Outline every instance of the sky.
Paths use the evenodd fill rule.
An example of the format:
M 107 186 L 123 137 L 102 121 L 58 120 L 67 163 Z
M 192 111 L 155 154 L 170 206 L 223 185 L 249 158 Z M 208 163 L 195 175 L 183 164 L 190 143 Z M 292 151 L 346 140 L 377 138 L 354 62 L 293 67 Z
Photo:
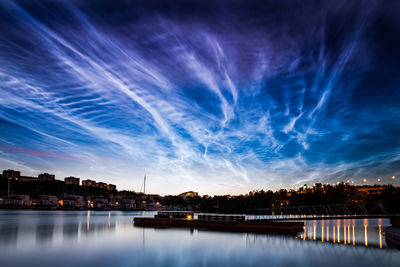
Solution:
M 220 1 L 214 0 L 114 1 L 14 1 L 2 0 L 0 7 L 0 168 L 20 170 L 23 175 L 37 175 L 44 172 L 54 173 L 58 180 L 70 176 L 116 184 L 118 189 L 140 191 L 143 185 L 143 175 L 147 175 L 146 191 L 150 193 L 175 194 L 190 190 L 209 195 L 246 193 L 252 190 L 289 188 L 318 182 L 327 183 L 350 180 L 359 185 L 364 177 L 372 185 L 380 177 L 383 183 L 392 183 L 392 175 L 400 175 L 400 1 L 310 1 Z

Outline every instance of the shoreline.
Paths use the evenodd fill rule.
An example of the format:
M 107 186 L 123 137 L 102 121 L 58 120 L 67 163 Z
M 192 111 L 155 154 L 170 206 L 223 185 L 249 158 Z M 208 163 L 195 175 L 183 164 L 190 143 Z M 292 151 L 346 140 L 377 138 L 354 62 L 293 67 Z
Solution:
M 64 210 L 83 211 L 142 211 L 144 210 L 134 209 L 105 209 L 77 208 L 61 208 L 55 207 L 57 208 L 52 207 L 48 208 L 49 207 L 0 207 L 0 210 L 46 210 L 55 211 Z

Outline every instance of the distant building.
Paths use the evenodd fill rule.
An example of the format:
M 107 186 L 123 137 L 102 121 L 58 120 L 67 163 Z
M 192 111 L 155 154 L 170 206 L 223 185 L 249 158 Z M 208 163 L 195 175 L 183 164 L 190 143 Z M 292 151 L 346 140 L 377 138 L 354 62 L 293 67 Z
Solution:
M 121 207 L 121 201 L 117 198 L 110 198 L 108 202 L 108 206 L 113 209 L 116 209 Z
M 42 206 L 57 206 L 58 202 L 58 198 L 56 196 L 50 195 L 41 195 L 40 198 L 41 198 L 41 202 Z
M 8 197 L 0 200 L 0 206 L 9 207 L 29 207 L 32 205 L 32 201 L 28 195 L 12 195 Z
M 184 199 L 188 198 L 186 197 L 191 197 L 198 196 L 198 193 L 193 191 L 189 191 L 185 192 L 178 195 Z
M 85 205 L 84 201 L 82 196 L 74 195 L 64 195 L 58 202 L 61 207 L 72 207 L 70 208 L 79 207 L 84 207 Z
M 2 173 L 3 178 L 10 179 L 14 179 L 18 180 L 20 177 L 20 171 L 15 171 L 10 169 L 8 170 L 3 170 L 3 175 Z
M 47 208 L 55 207 L 53 208 L 57 207 L 58 203 L 58 199 L 56 196 L 52 195 L 41 195 L 32 200 L 33 202 L 33 206 L 42 207 L 49 207 Z
M 106 186 L 108 190 L 116 190 L 116 185 L 110 184 L 109 184 Z
M 126 210 L 131 210 L 136 209 L 136 203 L 135 199 L 124 198 L 123 200 L 122 198 L 121 204 L 121 208 L 125 209 Z
M 21 177 L 17 180 L 26 182 L 31 181 L 35 181 L 35 182 L 39 181 L 39 178 L 38 177 L 26 176 L 19 176 Z
M 147 211 L 154 211 L 163 210 L 166 208 L 158 202 L 145 202 L 147 203 L 143 203 L 143 207 L 142 208 Z M 189 208 L 190 211 L 193 208 Z
M 38 179 L 39 177 L 39 181 L 54 181 L 55 179 L 55 175 L 46 173 L 42 173 L 44 174 L 39 174 Z
M 96 186 L 96 181 L 88 179 L 86 180 L 82 180 L 82 186 L 94 186 L 92 187 Z
M 108 203 L 109 203 L 108 199 L 103 197 L 104 196 L 92 196 L 90 200 L 91 208 L 99 209 L 103 209 L 108 207 Z
M 80 183 L 80 178 L 78 178 L 70 176 L 71 177 L 66 177 L 64 180 L 66 184 L 77 185 L 81 184 Z
M 380 194 L 387 188 L 383 186 L 362 186 L 364 187 L 359 187 L 357 188 L 357 192 L 367 192 L 367 193 L 372 195 L 373 194 Z
M 102 182 L 98 182 L 97 184 L 96 182 L 96 187 L 101 188 L 102 188 L 102 189 L 107 187 L 107 184 Z

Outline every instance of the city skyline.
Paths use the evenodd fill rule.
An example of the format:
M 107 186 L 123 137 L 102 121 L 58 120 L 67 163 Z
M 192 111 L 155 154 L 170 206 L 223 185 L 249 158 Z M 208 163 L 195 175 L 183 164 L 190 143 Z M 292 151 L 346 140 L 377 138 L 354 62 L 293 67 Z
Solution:
M 27 176 L 17 170 L 5 169 L 3 173 L 2 177 L 6 179 L 20 181 L 24 182 L 27 181 L 63 181 L 63 178 L 66 183 L 93 187 L 107 187 L 106 183 L 100 182 L 102 181 L 97 182 L 88 178 L 77 177 L 71 176 L 57 179 L 54 174 L 50 174 L 45 172 L 39 174 L 35 176 Z M 396 176 L 392 176 L 391 179 L 382 179 L 381 177 L 369 179 L 363 178 L 358 181 L 351 178 L 331 183 L 333 184 L 328 183 L 324 184 L 320 183 L 308 184 L 291 186 L 287 188 L 281 188 L 275 191 L 277 192 L 283 189 L 289 190 L 293 190 L 297 191 L 303 188 L 310 188 L 314 187 L 318 185 L 333 185 L 333 186 L 342 184 L 354 186 L 396 186 Z M 122 189 L 129 191 L 139 193 L 144 193 L 146 180 L 146 175 L 144 175 L 142 184 L 140 189 Z M 271 190 L 270 188 L 258 188 L 251 191 L 260 191 Z M 191 189 L 190 191 L 178 194 L 179 195 L 186 193 L 193 192 Z M 110 184 L 108 186 L 111 186 L 116 189 L 116 185 Z M 385 184 L 383 180 L 388 180 L 389 182 Z M 66 181 L 69 179 L 73 180 L 75 181 Z M 83 182 L 80 184 L 80 180 Z
M 182 1 L 139 1 L 131 4 L 120 1 L 92 4 L 85 1 L 2 1 L 0 7 L 0 168 L 19 170 L 28 176 L 48 172 L 60 177 L 72 176 L 115 184 L 119 190 L 139 190 L 145 173 L 148 177 L 146 191 L 163 195 L 180 193 L 192 190 L 202 195 L 239 194 L 259 189 L 291 188 L 308 184 L 354 180 L 358 183 L 378 181 L 384 184 L 392 183 L 392 177 L 400 177 L 400 50 L 400 20 L 395 11 L 400 8 L 397 2 L 366 1 L 310 1 L 307 6 L 295 1 L 278 3 L 271 1 L 194 1 L 189 6 Z

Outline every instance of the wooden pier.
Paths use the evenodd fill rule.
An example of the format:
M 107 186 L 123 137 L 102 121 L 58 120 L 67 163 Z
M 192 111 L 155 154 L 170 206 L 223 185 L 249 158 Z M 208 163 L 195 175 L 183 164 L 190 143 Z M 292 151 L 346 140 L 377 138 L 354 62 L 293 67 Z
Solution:
M 153 218 L 151 217 L 134 217 L 134 225 L 141 227 L 168 228 L 191 228 L 230 232 L 262 233 L 275 234 L 292 235 L 294 236 L 303 230 L 304 222 L 281 222 L 270 220 L 245 220 L 244 216 L 238 215 L 239 216 L 231 215 L 211 215 L 208 218 L 206 215 L 200 216 L 200 219 L 194 219 L 194 213 L 187 213 L 186 218 L 182 218 L 182 212 L 176 215 L 173 212 L 168 215 L 164 213 L 158 214 Z

